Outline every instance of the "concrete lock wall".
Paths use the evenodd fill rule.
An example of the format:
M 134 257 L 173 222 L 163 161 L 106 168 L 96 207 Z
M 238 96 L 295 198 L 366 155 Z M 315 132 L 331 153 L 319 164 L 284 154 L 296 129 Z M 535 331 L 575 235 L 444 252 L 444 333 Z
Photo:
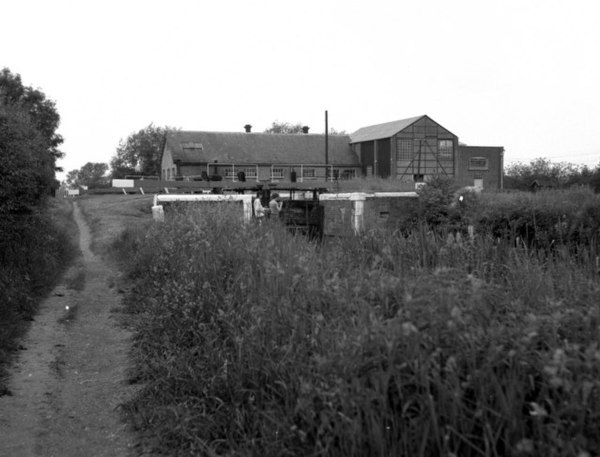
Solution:
M 378 192 L 370 193 L 321 194 L 319 198 L 325 212 L 324 217 L 324 235 L 337 236 L 344 236 L 355 233 L 376 228 L 395 228 L 411 211 L 412 207 L 417 204 L 417 194 L 413 192 Z
M 154 204 L 152 209 L 154 220 L 159 221 L 164 220 L 164 204 L 182 203 L 193 204 L 200 204 L 200 209 L 203 205 L 212 204 L 220 204 L 227 205 L 236 204 L 240 205 L 240 215 L 246 223 L 252 219 L 252 205 L 253 195 L 214 195 L 210 194 L 202 195 L 184 195 L 166 194 L 164 195 L 155 195 L 154 200 Z

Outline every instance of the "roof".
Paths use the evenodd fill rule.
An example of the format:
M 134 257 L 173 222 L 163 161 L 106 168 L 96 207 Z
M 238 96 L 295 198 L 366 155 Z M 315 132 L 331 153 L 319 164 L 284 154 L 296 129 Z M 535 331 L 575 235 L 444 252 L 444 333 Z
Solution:
M 504 151 L 504 147 L 500 146 L 474 146 L 459 144 L 458 148 L 460 152 L 472 154 L 502 154 Z
M 370 126 L 360 128 L 360 129 L 350 135 L 351 143 L 376 140 L 379 139 L 389 138 L 403 130 L 425 116 L 424 115 L 414 117 Z
M 281 134 L 259 133 L 224 132 L 180 131 L 167 133 L 165 146 L 170 150 L 174 161 L 179 161 L 183 163 L 206 163 L 218 161 L 224 163 L 259 163 L 282 164 L 286 163 L 325 164 L 325 134 Z M 350 148 L 350 137 L 345 135 L 329 135 L 328 141 L 329 147 L 329 163 L 333 165 L 359 165 L 358 157 Z

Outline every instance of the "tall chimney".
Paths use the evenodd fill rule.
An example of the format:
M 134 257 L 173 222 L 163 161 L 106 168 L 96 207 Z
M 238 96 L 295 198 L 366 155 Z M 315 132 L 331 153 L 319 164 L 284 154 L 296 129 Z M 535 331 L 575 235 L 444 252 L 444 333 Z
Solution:
M 304 134 L 308 134 L 309 130 L 309 126 L 304 126 L 302 127 L 302 131 Z
M 245 128 L 245 132 L 247 133 L 251 133 L 251 131 L 252 125 L 248 124 L 247 124 L 243 127 Z

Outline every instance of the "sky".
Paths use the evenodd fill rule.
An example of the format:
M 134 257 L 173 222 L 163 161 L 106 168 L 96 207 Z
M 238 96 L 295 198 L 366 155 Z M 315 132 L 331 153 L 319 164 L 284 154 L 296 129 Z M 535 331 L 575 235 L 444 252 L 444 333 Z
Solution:
M 307 124 L 313 133 L 324 133 L 324 112 L 328 111 L 329 127 L 351 133 L 365 126 L 426 114 L 469 145 L 505 147 L 505 164 L 545 157 L 553 161 L 595 166 L 600 163 L 600 3 L 596 0 L 359 0 L 253 0 L 102 0 L 0 0 L 0 66 L 20 74 L 24 84 L 41 90 L 54 101 L 61 118 L 59 132 L 64 138 L 65 158 L 57 163 L 66 171 L 79 168 L 88 162 L 109 162 L 121 140 L 150 124 L 186 130 L 241 131 L 249 123 L 255 132 L 263 131 L 275 121 Z

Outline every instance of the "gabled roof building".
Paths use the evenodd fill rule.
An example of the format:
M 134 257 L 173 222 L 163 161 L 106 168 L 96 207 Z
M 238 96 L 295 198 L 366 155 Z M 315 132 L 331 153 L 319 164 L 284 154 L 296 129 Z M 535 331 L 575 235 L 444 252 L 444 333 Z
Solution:
M 245 133 L 176 131 L 167 133 L 161 161 L 162 179 L 249 179 L 259 181 L 292 181 L 347 179 L 362 176 L 372 176 L 395 179 L 409 183 L 426 182 L 430 177 L 441 174 L 454 178 L 458 185 L 501 189 L 503 172 L 503 148 L 466 146 L 459 143 L 458 137 L 426 115 L 364 127 L 349 135 L 334 135 L 308 134 L 308 127 L 300 134 L 251 133 L 249 124 Z
M 426 115 L 360 128 L 350 136 L 352 148 L 359 158 L 363 176 L 377 176 L 383 178 L 394 178 L 404 182 L 426 182 L 431 176 L 442 175 L 452 177 L 458 185 L 495 189 L 502 189 L 503 163 L 503 147 L 473 147 L 460 144 L 457 136 Z

